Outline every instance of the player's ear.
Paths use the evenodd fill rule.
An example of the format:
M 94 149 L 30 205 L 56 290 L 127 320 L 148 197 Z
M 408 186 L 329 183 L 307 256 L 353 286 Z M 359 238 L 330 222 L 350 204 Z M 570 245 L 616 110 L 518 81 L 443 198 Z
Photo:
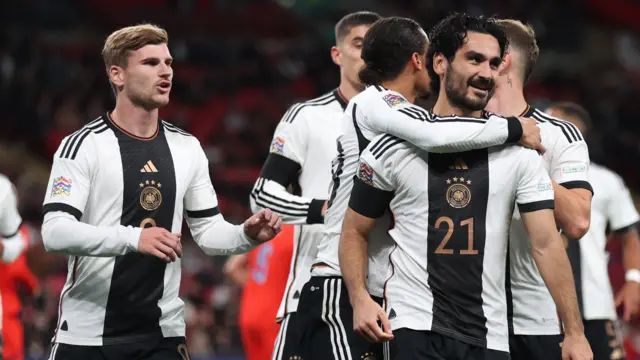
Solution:
M 433 56 L 433 67 L 434 71 L 437 75 L 442 76 L 445 74 L 448 64 L 448 62 L 447 58 L 443 55 L 444 54 L 438 53 Z
M 509 53 L 505 53 L 500 66 L 499 69 L 499 75 L 501 76 L 506 75 L 507 72 L 510 68 L 512 62 L 512 58 L 510 54 Z
M 341 59 L 341 54 L 340 50 L 337 46 L 333 46 L 331 49 L 331 54 L 332 60 L 336 65 L 341 66 L 342 66 Z
M 411 62 L 415 70 L 421 71 L 426 65 L 426 60 L 424 56 L 416 52 L 414 52 L 411 59 Z
M 121 88 L 124 84 L 124 72 L 122 68 L 118 66 L 114 65 L 112 65 L 109 69 L 109 78 L 112 84 L 117 88 Z

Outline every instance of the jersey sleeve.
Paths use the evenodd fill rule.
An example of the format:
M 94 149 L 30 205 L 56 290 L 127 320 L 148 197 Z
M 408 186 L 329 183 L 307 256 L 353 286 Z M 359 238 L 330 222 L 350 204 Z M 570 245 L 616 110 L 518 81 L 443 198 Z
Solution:
M 199 143 L 194 143 L 194 175 L 184 197 L 184 205 L 187 222 L 193 238 L 196 243 L 207 255 L 230 255 L 248 252 L 259 244 L 246 236 L 242 225 L 234 225 L 224 220 L 219 208 L 216 193 L 211 181 L 209 171 L 209 163 L 204 151 Z
M 390 135 L 380 135 L 373 140 L 361 154 L 356 175 L 354 179 L 354 184 L 349 202 L 349 207 L 359 214 L 369 218 L 378 218 L 382 216 L 392 200 L 394 191 L 391 170 L 393 167 L 394 153 L 393 144 L 397 146 L 399 142 Z M 391 145 L 388 149 L 385 144 Z
M 518 162 L 519 166 L 519 177 L 516 192 L 516 200 L 520 213 L 536 211 L 546 209 L 554 209 L 554 192 L 551 180 L 545 168 L 543 159 L 538 153 L 532 150 L 523 150 L 522 159 Z
M 93 168 L 96 162 L 94 153 L 92 150 L 92 143 L 91 136 L 79 141 L 77 136 L 70 136 L 65 138 L 54 155 L 47 191 L 45 195 L 43 210 L 45 214 L 50 212 L 57 211 L 65 212 L 80 220 L 85 210 L 90 191 Z
M 607 193 L 612 194 L 607 201 L 606 208 L 606 214 L 611 230 L 618 232 L 622 231 L 639 221 L 640 218 L 634 203 L 630 192 L 623 179 L 618 174 L 613 174 L 614 178 L 607 184 L 609 188 Z
M 259 177 L 254 185 L 250 195 L 250 202 L 252 210 L 255 214 L 262 209 L 269 208 L 281 216 L 284 223 L 295 224 L 315 224 L 323 222 L 322 209 L 326 199 L 316 199 L 294 195 L 287 191 L 287 187 L 297 179 L 306 160 L 309 131 L 307 123 L 309 110 L 298 104 L 290 108 L 284 116 L 275 131 L 268 156 L 264 164 Z
M 569 142 L 565 136 L 559 136 L 552 149 L 547 149 L 553 154 L 549 172 L 551 179 L 560 185 L 568 189 L 581 188 L 594 192 L 589 181 L 589 169 L 590 163 L 588 147 L 585 141 L 579 140 Z
M 18 208 L 17 196 L 16 191 L 12 183 L 6 177 L 0 177 L 0 238 L 6 238 L 13 237 L 19 232 L 19 228 L 22 222 L 22 219 L 19 213 Z
M 408 141 L 417 147 L 430 152 L 444 153 L 459 152 L 516 142 L 520 140 L 523 132 L 522 126 L 517 118 L 505 118 L 497 116 L 492 116 L 488 119 L 458 117 L 454 116 L 433 120 L 431 115 L 421 107 L 411 104 L 399 94 L 386 91 L 374 95 L 371 104 L 367 102 L 361 111 L 365 114 L 361 120 L 364 127 L 373 129 L 375 133 L 387 133 Z

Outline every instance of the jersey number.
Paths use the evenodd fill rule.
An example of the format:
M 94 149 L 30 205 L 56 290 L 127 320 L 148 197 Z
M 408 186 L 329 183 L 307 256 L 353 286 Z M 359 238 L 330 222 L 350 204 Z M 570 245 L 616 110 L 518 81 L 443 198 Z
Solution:
M 440 229 L 443 224 L 447 224 L 447 233 L 434 252 L 437 254 L 450 255 L 454 255 L 454 249 L 449 249 L 445 247 L 453 235 L 455 225 L 452 219 L 447 216 L 443 216 L 438 218 L 435 224 L 436 229 Z M 467 226 L 467 249 L 459 250 L 460 255 L 478 255 L 478 250 L 474 249 L 474 218 L 472 217 L 459 222 L 461 226 Z
M 256 267 L 252 271 L 252 277 L 255 282 L 260 285 L 264 284 L 267 280 L 271 255 L 273 254 L 273 243 L 265 243 L 258 248 L 256 258 Z
M 329 199 L 327 205 L 327 210 L 331 207 L 334 200 L 337 194 L 337 191 L 340 185 L 340 176 L 343 172 L 344 162 L 344 150 L 341 142 L 337 139 L 337 147 L 338 153 L 337 157 L 333 160 L 332 165 L 332 186 Z

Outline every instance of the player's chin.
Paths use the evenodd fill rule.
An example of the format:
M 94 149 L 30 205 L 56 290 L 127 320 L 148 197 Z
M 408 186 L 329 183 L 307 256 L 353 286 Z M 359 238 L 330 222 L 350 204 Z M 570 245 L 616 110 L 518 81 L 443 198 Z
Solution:
M 168 105 L 169 101 L 169 92 L 168 92 L 160 94 L 156 94 L 151 98 L 151 102 L 154 106 L 153 107 L 159 108 Z

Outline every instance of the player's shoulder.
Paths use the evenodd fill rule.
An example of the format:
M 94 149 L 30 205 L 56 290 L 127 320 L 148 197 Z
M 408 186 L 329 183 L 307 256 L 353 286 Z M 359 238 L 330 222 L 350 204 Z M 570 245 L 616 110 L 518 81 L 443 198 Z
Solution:
M 545 136 L 554 138 L 565 144 L 571 144 L 584 143 L 584 137 L 578 128 L 570 122 L 550 115 L 544 112 L 539 109 L 533 108 L 530 114 L 532 118 L 536 119 L 541 130 L 543 141 Z
M 412 105 L 403 95 L 397 92 L 378 85 L 371 85 L 352 99 L 352 102 L 360 106 L 366 106 L 368 107 L 374 104 L 384 104 L 390 108 L 397 109 Z
M 399 161 L 404 160 L 408 161 L 416 157 L 419 150 L 408 142 L 395 136 L 388 134 L 380 134 L 375 137 L 367 146 L 363 153 L 362 157 L 367 159 L 367 161 L 372 162 L 381 166 L 384 164 L 397 164 Z
M 6 194 L 14 190 L 14 186 L 10 179 L 6 176 L 2 174 L 0 174 L 0 197 L 4 197 L 5 195 Z
M 318 97 L 305 101 L 297 102 L 290 106 L 283 117 L 282 116 L 281 124 L 288 124 L 299 123 L 309 121 L 321 115 L 325 115 L 329 111 L 333 111 L 341 114 L 345 105 L 344 101 L 337 92 L 337 90 L 334 90 Z
M 89 148 L 96 139 L 104 134 L 109 128 L 107 114 L 100 116 L 89 122 L 79 129 L 68 136 L 64 137 L 56 153 L 55 157 L 72 160 L 76 159 L 81 150 L 84 151 Z
M 185 140 L 190 141 L 197 140 L 193 135 L 184 130 L 165 120 L 160 120 L 160 123 L 163 129 L 163 130 L 172 135 L 176 135 L 178 138 L 182 138 Z

